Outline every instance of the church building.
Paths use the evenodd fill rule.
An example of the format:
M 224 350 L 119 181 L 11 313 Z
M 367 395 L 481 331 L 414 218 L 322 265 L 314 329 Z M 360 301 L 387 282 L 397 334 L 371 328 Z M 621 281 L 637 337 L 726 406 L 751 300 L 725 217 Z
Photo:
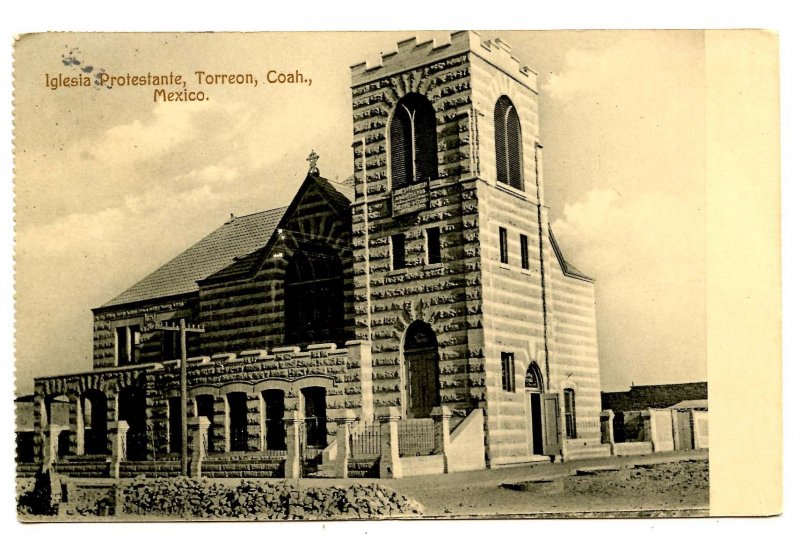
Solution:
M 455 32 L 445 44 L 407 39 L 375 65 L 352 65 L 353 178 L 341 184 L 323 177 L 312 151 L 308 173 L 290 205 L 230 219 L 188 249 L 94 311 L 92 372 L 36 378 L 34 395 L 35 461 L 68 475 L 163 475 L 179 473 L 182 445 L 203 462 L 203 475 L 284 477 L 298 457 L 303 475 L 342 465 L 346 474 L 394 477 L 610 454 L 600 435 L 601 406 L 593 279 L 565 260 L 551 227 L 545 194 L 536 73 L 516 60 L 505 41 L 482 41 L 475 32 Z M 69 425 L 54 425 L 49 414 L 55 401 L 69 405 Z M 186 396 L 181 396 L 181 373 L 185 374 Z M 181 369 L 181 347 L 186 351 L 186 367 Z M 183 422 L 188 422 L 189 436 L 182 435 Z

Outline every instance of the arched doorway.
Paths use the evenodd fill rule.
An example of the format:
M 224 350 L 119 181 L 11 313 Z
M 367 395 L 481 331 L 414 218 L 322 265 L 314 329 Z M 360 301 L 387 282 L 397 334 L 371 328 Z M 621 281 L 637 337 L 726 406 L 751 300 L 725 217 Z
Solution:
M 126 457 L 130 460 L 143 460 L 147 459 L 148 443 L 148 437 L 146 419 L 146 394 L 141 388 L 134 386 L 129 386 L 122 389 L 119 394 L 119 404 L 118 408 L 119 420 L 127 422 L 129 426 L 126 437 Z
M 327 413 L 326 388 L 315 386 L 301 389 L 303 400 L 305 429 L 306 437 L 306 445 L 312 447 L 319 448 L 323 448 L 327 446 Z
M 265 409 L 265 428 L 266 434 L 265 441 L 267 450 L 275 450 L 279 451 L 286 450 L 286 433 L 284 425 L 285 403 L 285 391 L 276 389 L 269 389 L 262 392 Z
M 287 343 L 334 341 L 341 337 L 344 319 L 343 269 L 339 257 L 332 248 L 322 245 L 315 246 L 306 244 L 303 249 L 294 253 L 287 267 L 284 290 L 285 318 L 285 338 Z
M 97 390 L 90 390 L 83 393 L 81 397 L 83 415 L 84 431 L 84 452 L 90 455 L 107 453 L 107 399 L 104 393 Z
M 430 416 L 432 409 L 440 404 L 439 372 L 438 367 L 438 344 L 436 336 L 431 326 L 423 321 L 416 320 L 408 328 L 405 335 L 403 349 L 404 353 L 407 403 L 406 415 L 410 418 L 426 418 Z
M 525 381 L 525 389 L 530 399 L 531 428 L 533 447 L 533 454 L 538 455 L 544 455 L 543 415 L 542 403 L 543 383 L 541 372 L 538 366 L 535 362 L 531 362 L 526 372 Z

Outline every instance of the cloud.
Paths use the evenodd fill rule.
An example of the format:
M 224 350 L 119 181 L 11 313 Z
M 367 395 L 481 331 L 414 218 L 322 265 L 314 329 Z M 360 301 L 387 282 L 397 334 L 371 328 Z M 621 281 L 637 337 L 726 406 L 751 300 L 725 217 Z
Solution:
M 677 198 L 665 195 L 645 194 L 627 200 L 613 190 L 596 188 L 588 192 L 582 200 L 564 206 L 564 216 L 553 221 L 552 226 L 566 257 L 579 268 L 596 278 L 597 308 L 602 380 L 604 388 L 625 388 L 627 377 L 634 377 L 638 383 L 660 383 L 705 377 L 705 215 Z

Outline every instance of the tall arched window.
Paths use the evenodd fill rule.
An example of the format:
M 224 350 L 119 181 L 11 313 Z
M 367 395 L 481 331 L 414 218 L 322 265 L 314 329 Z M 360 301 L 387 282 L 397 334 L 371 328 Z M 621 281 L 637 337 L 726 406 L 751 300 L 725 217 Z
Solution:
M 293 254 L 286 271 L 284 294 L 285 302 L 285 335 L 287 343 L 333 341 L 340 337 L 344 322 L 343 272 L 341 262 L 337 254 L 330 247 L 309 245 Z
M 514 105 L 508 97 L 502 96 L 496 103 L 494 115 L 497 176 L 497 180 L 519 190 L 524 190 L 524 184 L 522 163 L 523 159 L 520 120 Z
M 398 102 L 391 120 L 390 133 L 392 189 L 398 189 L 417 182 L 421 182 L 438 176 L 436 121 L 435 112 L 431 103 L 419 93 L 409 93 Z

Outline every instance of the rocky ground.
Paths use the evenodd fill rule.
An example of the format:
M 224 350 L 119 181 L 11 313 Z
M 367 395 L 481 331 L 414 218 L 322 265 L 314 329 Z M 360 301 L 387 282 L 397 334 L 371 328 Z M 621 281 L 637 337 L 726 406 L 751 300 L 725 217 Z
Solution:
M 205 480 L 206 484 L 219 485 L 220 511 L 232 510 L 219 515 L 244 519 L 309 519 L 419 517 L 435 518 L 538 517 L 624 517 L 707 516 L 709 505 L 709 468 L 707 450 L 656 454 L 645 456 L 522 465 L 498 469 L 391 480 L 357 480 L 305 479 L 289 482 L 277 480 Z M 152 502 L 156 494 L 172 509 L 176 496 L 169 488 L 159 494 L 148 487 L 147 492 L 136 494 L 138 481 L 130 488 L 130 514 L 157 515 Z M 283 504 L 277 514 L 268 513 L 272 508 L 254 498 L 266 494 L 256 487 L 240 494 L 248 498 L 231 500 L 226 490 L 243 485 L 275 487 L 276 500 Z M 190 506 L 184 513 L 187 517 L 207 516 L 193 514 Z M 199 506 L 205 512 L 209 503 L 204 499 Z M 185 501 L 191 505 L 195 500 L 189 495 Z M 62 520 L 78 520 L 74 516 Z
M 420 502 L 426 517 L 480 517 L 491 516 L 530 517 L 681 516 L 707 516 L 709 504 L 709 473 L 707 452 L 680 453 L 557 464 L 532 465 L 490 471 L 389 481 L 383 483 Z

